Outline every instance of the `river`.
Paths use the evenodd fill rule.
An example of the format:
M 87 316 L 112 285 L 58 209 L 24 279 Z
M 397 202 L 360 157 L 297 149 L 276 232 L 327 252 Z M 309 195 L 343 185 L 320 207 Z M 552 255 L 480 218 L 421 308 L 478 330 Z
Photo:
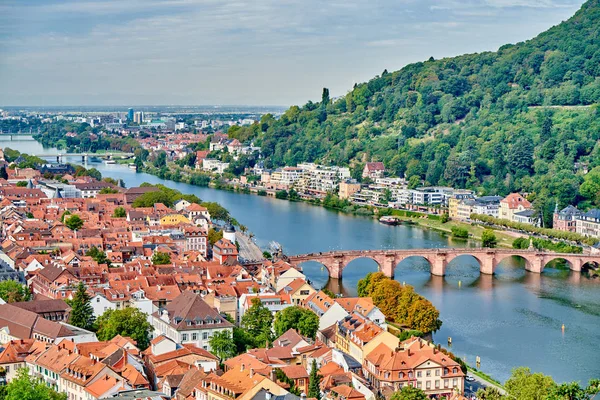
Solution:
M 452 351 L 474 366 L 476 356 L 481 356 L 481 370 L 502 381 L 509 377 L 511 368 L 528 365 L 533 371 L 550 375 L 557 381 L 580 381 L 585 384 L 592 377 L 600 378 L 600 282 L 570 271 L 547 268 L 542 275 L 525 272 L 522 260 L 514 259 L 502 263 L 494 276 L 480 275 L 477 262 L 468 255 L 449 263 L 446 277 L 431 277 L 424 259 L 408 259 L 399 264 L 395 271 L 397 280 L 414 286 L 417 291 L 432 301 L 440 311 L 444 326 L 433 337 L 444 346 L 448 337 L 452 337 Z M 463 241 L 456 241 L 438 232 L 409 226 L 385 226 L 370 218 L 347 215 L 306 204 L 217 190 L 168 181 L 118 165 L 88 162 L 86 167 L 95 167 L 105 176 L 124 180 L 128 188 L 145 182 L 161 183 L 186 193 L 194 193 L 204 200 L 219 202 L 228 209 L 237 220 L 255 234 L 257 243 L 265 248 L 271 239 L 281 243 L 287 255 L 341 249 L 432 248 L 477 245 Z M 378 268 L 372 260 L 354 260 L 344 271 L 344 277 L 338 282 L 328 281 L 327 272 L 317 264 L 303 264 L 305 273 L 316 287 L 325 285 L 346 295 L 355 295 L 357 281 L 367 273 Z M 45 149 L 36 141 L 20 139 L 12 141 L 0 141 L 0 147 L 8 147 L 31 154 L 56 153 L 55 149 Z M 68 161 L 81 164 L 81 157 Z

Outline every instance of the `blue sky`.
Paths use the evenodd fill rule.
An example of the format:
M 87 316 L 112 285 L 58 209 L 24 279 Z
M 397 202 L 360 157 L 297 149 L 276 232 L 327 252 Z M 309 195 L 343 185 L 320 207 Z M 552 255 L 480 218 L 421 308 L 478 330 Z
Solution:
M 568 18 L 583 4 L 583 0 L 199 0 L 36 0 L 0 0 L 0 105 L 72 105 L 211 104 L 288 105 L 319 99 L 322 87 L 329 87 L 333 96 L 343 95 L 357 82 L 365 81 L 387 69 L 392 72 L 409 63 L 421 60 L 495 49 L 504 44 L 525 40 Z

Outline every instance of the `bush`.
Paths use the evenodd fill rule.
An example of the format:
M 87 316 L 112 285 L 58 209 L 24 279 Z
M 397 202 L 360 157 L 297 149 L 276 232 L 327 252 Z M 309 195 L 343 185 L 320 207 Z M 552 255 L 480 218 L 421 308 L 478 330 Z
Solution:
M 467 238 L 469 237 L 469 233 L 467 229 L 465 228 L 455 226 L 451 228 L 452 235 L 453 237 L 458 238 Z
M 496 247 L 497 243 L 497 238 L 493 231 L 488 229 L 486 229 L 482 234 L 482 245 L 483 247 L 492 248 Z
M 266 191 L 261 189 L 262 190 L 258 190 L 257 193 L 258 196 L 267 196 L 267 192 Z
M 441 217 L 440 219 L 441 223 L 445 224 L 445 223 L 449 222 L 450 218 L 448 213 L 444 213 Z
M 288 199 L 288 192 L 285 190 L 281 190 L 276 192 L 275 196 L 277 199 L 281 199 L 285 200 Z

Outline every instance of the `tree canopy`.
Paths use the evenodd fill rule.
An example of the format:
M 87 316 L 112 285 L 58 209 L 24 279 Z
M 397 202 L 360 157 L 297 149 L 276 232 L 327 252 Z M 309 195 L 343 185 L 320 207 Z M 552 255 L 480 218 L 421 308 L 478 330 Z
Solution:
M 149 346 L 151 336 L 152 326 L 147 320 L 147 315 L 138 309 L 131 307 L 127 307 L 123 309 L 113 310 L 109 309 L 97 319 L 97 336 L 100 341 L 106 341 L 111 339 L 118 335 L 130 337 L 137 342 L 137 346 L 143 350 Z
M 261 302 L 259 298 L 254 298 L 252 301 L 252 306 L 246 311 L 241 320 L 241 325 L 253 339 L 257 347 L 265 347 L 267 343 L 272 340 L 273 336 L 272 330 L 273 320 L 273 315 L 269 309 Z
M 31 296 L 31 292 L 27 286 L 12 280 L 0 281 L 0 298 L 8 303 L 26 301 L 30 300 Z
M 290 329 L 295 329 L 302 335 L 310 338 L 315 339 L 319 324 L 319 319 L 317 315 L 310 310 L 297 306 L 292 306 L 284 309 L 276 314 L 274 324 L 275 333 L 278 337 Z
M 403 285 L 397 281 L 388 278 L 381 272 L 368 274 L 358 282 L 358 295 L 361 297 L 371 297 L 375 305 L 383 312 L 387 320 L 406 325 L 413 329 L 427 333 L 438 330 L 442 323 L 439 318 L 439 312 L 431 302 L 422 296 L 415 292 L 413 287 L 409 285 Z
M 16 377 L 9 382 L 6 388 L 4 400 L 66 400 L 67 396 L 66 393 L 58 393 L 49 387 L 41 380 L 30 375 L 28 368 L 21 368 L 16 372 Z

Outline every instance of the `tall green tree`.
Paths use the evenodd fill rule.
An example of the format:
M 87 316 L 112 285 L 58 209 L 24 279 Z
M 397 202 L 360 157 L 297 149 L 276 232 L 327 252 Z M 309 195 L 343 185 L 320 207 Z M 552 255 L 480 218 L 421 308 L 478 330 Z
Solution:
M 143 350 L 149 346 L 152 328 L 152 326 L 147 319 L 147 314 L 136 308 L 130 307 L 118 310 L 108 310 L 98 318 L 96 324 L 98 328 L 97 333 L 98 340 L 105 341 L 110 340 L 118 335 L 129 337 L 136 341 L 139 348 Z
M 295 329 L 302 335 L 310 338 L 315 339 L 319 324 L 319 319 L 317 315 L 310 310 L 297 306 L 291 306 L 277 313 L 275 317 L 274 327 L 276 335 L 280 336 L 281 335 L 290 329 Z
M 213 333 L 209 340 L 210 350 L 222 362 L 229 358 L 233 357 L 237 354 L 237 350 L 235 342 L 231 332 L 227 330 L 223 331 L 220 331 Z
M 250 335 L 254 338 L 255 342 L 258 347 L 265 347 L 273 338 L 272 328 L 273 322 L 273 315 L 269 309 L 261 302 L 259 298 L 254 298 L 252 301 L 252 305 L 242 317 L 241 322 L 242 327 L 246 329 Z
M 71 303 L 71 312 L 69 318 L 69 324 L 88 330 L 93 328 L 95 319 L 90 296 L 87 292 L 86 287 L 82 281 L 77 285 L 77 290 Z
M 321 394 L 320 385 L 322 377 L 319 373 L 316 361 L 314 358 L 311 365 L 311 371 L 309 377 L 309 381 L 308 398 L 316 398 L 317 400 L 321 400 Z

